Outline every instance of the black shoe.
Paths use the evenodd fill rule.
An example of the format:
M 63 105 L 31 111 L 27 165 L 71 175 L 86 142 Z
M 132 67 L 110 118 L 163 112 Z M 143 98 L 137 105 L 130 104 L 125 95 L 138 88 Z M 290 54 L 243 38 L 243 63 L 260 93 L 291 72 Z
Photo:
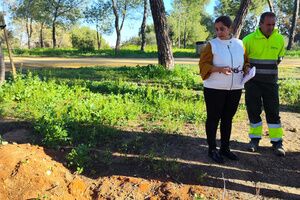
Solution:
M 277 141 L 279 142 L 272 142 L 273 146 L 274 153 L 278 156 L 280 156 L 284 157 L 285 155 L 285 151 L 282 144 L 282 141 Z
M 251 152 L 256 152 L 258 148 L 260 139 L 256 138 L 252 138 L 250 142 L 249 141 L 248 150 Z
M 228 159 L 238 161 L 239 160 L 238 156 L 237 156 L 229 150 L 222 150 L 221 148 L 220 153 L 220 155 L 223 156 L 227 157 Z
M 221 164 L 224 163 L 224 159 L 223 158 L 216 149 L 215 150 L 209 151 L 208 156 L 217 163 Z

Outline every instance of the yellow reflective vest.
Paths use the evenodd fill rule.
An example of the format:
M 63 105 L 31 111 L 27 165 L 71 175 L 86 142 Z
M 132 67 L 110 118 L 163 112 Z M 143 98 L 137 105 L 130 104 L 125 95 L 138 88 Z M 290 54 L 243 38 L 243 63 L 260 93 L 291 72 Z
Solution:
M 256 31 L 246 36 L 243 40 L 247 55 L 249 56 L 250 61 L 250 65 L 256 67 L 256 74 L 253 79 L 257 81 L 264 82 L 269 82 L 276 83 L 278 79 L 278 66 L 280 58 L 284 55 L 285 51 L 284 46 L 284 39 L 283 37 L 276 28 L 268 39 L 265 35 L 261 32 L 259 28 Z

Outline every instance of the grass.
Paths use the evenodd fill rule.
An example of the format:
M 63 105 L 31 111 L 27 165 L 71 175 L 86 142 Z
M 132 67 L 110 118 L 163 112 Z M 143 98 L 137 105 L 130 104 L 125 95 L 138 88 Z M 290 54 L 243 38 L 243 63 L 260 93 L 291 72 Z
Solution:
M 99 67 L 72 69 L 37 69 L 30 71 L 23 71 L 23 75 L 19 73 L 18 78 L 13 81 L 9 80 L 0 87 L 0 116 L 21 119 L 32 123 L 36 134 L 42 137 L 42 141 L 46 146 L 70 145 L 75 147 L 68 156 L 69 164 L 82 173 L 83 167 L 89 165 L 89 148 L 111 145 L 115 148 L 127 151 L 139 151 L 144 142 L 137 138 L 130 141 L 120 140 L 114 140 L 116 132 L 129 129 L 138 129 L 142 127 L 144 131 L 162 134 L 187 134 L 186 126 L 193 127 L 198 130 L 203 126 L 206 118 L 205 104 L 202 91 L 203 86 L 199 76 L 197 66 L 177 65 L 173 71 L 169 71 L 160 66 L 148 65 L 149 66 L 111 68 Z M 300 75 L 298 68 L 282 68 L 281 72 L 282 78 L 279 82 L 280 86 L 280 100 L 283 105 L 287 105 L 296 110 L 300 108 L 300 80 L 291 77 Z M 245 106 L 242 102 L 234 120 L 238 121 L 246 118 Z M 109 163 L 109 152 L 106 157 Z
M 85 51 L 72 48 L 55 48 L 57 49 L 49 48 L 41 48 L 23 49 L 15 48 L 12 53 L 16 56 L 26 56 L 49 57 L 105 57 L 112 58 L 116 57 L 129 58 L 153 58 L 157 57 L 157 50 L 156 46 L 147 46 L 144 52 L 140 51 L 140 46 L 131 45 L 127 46 L 121 48 L 118 55 L 115 55 L 115 51 L 113 48 L 97 50 L 89 51 Z M 173 48 L 173 53 L 174 57 L 190 57 L 194 58 L 199 57 L 195 53 L 195 49 L 193 48 L 182 49 L 178 48 Z M 5 49 L 5 53 L 7 56 L 7 52 Z

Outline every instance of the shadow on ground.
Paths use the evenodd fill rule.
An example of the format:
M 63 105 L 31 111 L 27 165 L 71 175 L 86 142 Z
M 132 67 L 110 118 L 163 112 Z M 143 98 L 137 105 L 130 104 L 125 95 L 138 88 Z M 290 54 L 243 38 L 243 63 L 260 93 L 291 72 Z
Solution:
M 182 135 L 123 131 L 108 127 L 102 126 L 104 130 L 110 130 L 106 136 L 101 136 L 97 137 L 97 148 L 90 149 L 88 157 L 91 160 L 84 169 L 84 176 L 94 179 L 105 176 L 118 175 L 148 179 L 156 179 L 162 181 L 168 181 L 185 184 L 192 184 L 220 188 L 224 188 L 224 179 L 226 184 L 226 189 L 241 192 L 249 193 L 255 195 L 258 193 L 264 197 L 286 199 L 300 199 L 299 193 L 286 192 L 287 190 L 279 188 L 291 187 L 296 189 L 300 187 L 300 174 L 299 170 L 300 162 L 300 152 L 288 152 L 286 157 L 280 158 L 273 155 L 271 148 L 263 147 L 259 148 L 259 153 L 248 153 L 246 150 L 246 144 L 241 142 L 235 141 L 231 143 L 232 150 L 240 157 L 240 161 L 229 161 L 228 159 L 224 165 L 219 165 L 212 162 L 207 156 L 207 145 L 204 136 L 198 137 L 194 137 Z M 24 122 L 2 121 L 0 124 L 0 129 L 1 133 L 12 131 L 17 128 L 30 128 L 30 124 Z M 45 148 L 45 152 L 58 162 L 65 163 L 65 154 L 69 151 L 69 147 L 61 147 L 60 150 L 48 149 Z M 77 124 L 80 126 L 89 130 L 89 125 Z M 10 142 L 14 142 L 14 138 L 10 137 Z

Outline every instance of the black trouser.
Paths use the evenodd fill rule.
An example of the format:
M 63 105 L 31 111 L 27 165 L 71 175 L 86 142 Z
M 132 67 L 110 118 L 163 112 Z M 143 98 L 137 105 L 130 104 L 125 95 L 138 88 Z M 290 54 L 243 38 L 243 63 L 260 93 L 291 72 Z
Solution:
M 209 151 L 216 149 L 216 134 L 218 125 L 220 120 L 221 120 L 220 130 L 221 134 L 221 149 L 225 150 L 229 150 L 229 144 L 231 132 L 232 124 L 232 120 L 237 110 L 241 95 L 242 90 L 220 90 L 216 89 L 204 88 L 204 97 L 205 99 L 207 112 L 206 129 L 207 140 L 209 148 Z
M 247 111 L 250 123 L 254 124 L 262 121 L 261 117 L 260 116 L 262 112 L 262 106 L 264 107 L 266 118 L 267 123 L 272 124 L 280 124 L 279 107 L 279 103 L 278 84 L 276 83 L 268 83 L 251 80 L 245 84 L 245 96 Z

